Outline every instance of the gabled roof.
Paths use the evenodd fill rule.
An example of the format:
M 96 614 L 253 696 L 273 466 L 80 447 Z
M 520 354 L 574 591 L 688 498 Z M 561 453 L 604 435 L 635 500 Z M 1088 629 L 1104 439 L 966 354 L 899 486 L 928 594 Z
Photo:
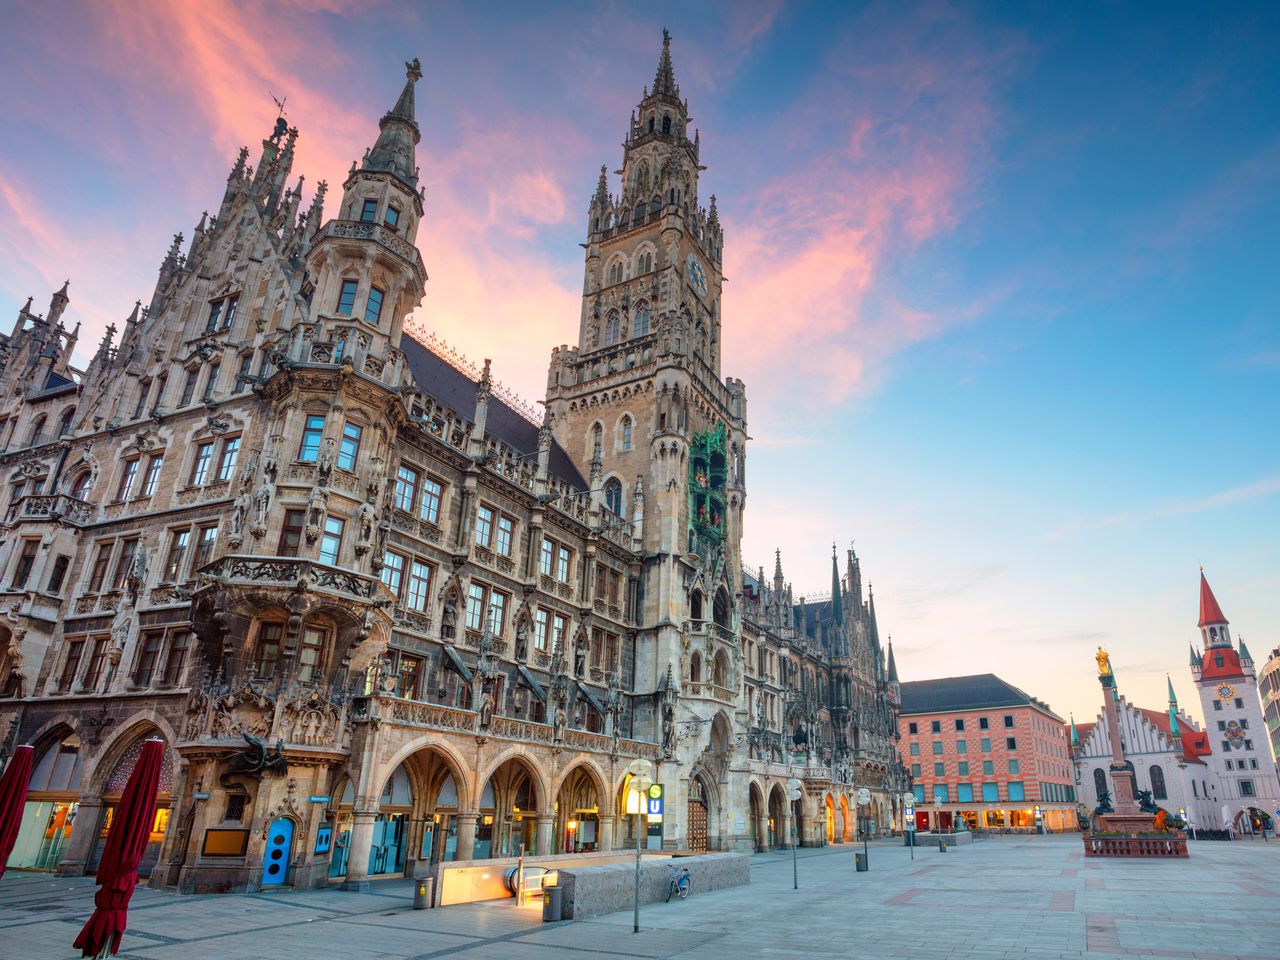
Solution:
M 420 342 L 405 334 L 400 346 L 415 380 L 422 391 L 466 417 L 473 416 L 477 383 Z M 537 457 L 539 428 L 506 404 L 496 394 L 489 397 L 486 427 L 488 433 L 523 454 Z M 565 450 L 553 440 L 550 453 L 549 472 L 576 490 L 588 490 L 588 484 Z
M 1201 757 L 1212 753 L 1207 734 L 1180 726 L 1180 736 L 1183 752 L 1183 759 L 1188 762 L 1202 763 Z M 1168 712 L 1137 707 L 1133 708 L 1160 730 L 1168 739 L 1172 740 L 1172 723 Z
M 1022 705 L 1029 705 L 1045 711 L 1060 721 L 1044 703 L 992 674 L 906 682 L 901 684 L 901 713 L 905 715 Z
M 1210 624 L 1217 624 L 1229 622 L 1223 613 L 1202 571 L 1201 570 L 1200 581 L 1200 614 L 1198 626 L 1203 627 Z

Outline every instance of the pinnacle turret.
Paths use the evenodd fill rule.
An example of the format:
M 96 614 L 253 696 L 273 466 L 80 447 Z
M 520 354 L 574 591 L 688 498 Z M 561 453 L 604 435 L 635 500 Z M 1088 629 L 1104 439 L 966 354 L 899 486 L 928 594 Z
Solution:
M 674 97 L 679 97 L 679 88 L 675 81 L 670 50 L 671 35 L 664 27 L 663 34 L 663 45 L 652 90 L 652 94 L 656 96 L 660 95 Z
M 419 59 L 406 62 L 406 82 L 394 107 L 379 120 L 380 134 L 372 148 L 367 152 L 361 165 L 362 170 L 390 173 L 415 191 L 418 187 L 418 172 L 415 156 L 415 148 L 421 137 L 415 114 L 415 84 L 423 76 Z

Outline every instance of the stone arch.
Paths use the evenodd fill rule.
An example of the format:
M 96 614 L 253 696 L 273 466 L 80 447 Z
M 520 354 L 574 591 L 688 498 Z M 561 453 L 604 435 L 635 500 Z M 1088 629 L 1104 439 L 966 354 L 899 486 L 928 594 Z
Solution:
M 753 847 L 757 852 L 768 848 L 767 806 L 763 789 L 757 781 L 751 779 L 748 783 L 748 797 L 749 833 L 753 842 Z
M 832 794 L 828 792 L 824 798 L 823 805 L 825 816 L 825 843 L 832 844 L 836 842 L 836 812 L 835 803 Z
M 850 821 L 850 807 L 847 795 L 841 793 L 840 798 L 840 814 L 843 840 L 849 843 L 853 838 L 853 834 Z
M 376 782 L 376 789 L 369 789 L 366 798 L 375 799 L 380 796 L 387 781 L 398 766 L 422 752 L 429 752 L 438 755 L 452 777 L 459 797 L 471 797 L 473 793 L 472 779 L 468 774 L 469 767 L 449 743 L 429 734 L 404 744 L 365 781 L 370 787 Z M 415 764 L 405 767 L 417 795 L 420 785 L 426 785 L 420 775 L 421 771 Z M 358 787 L 355 795 L 358 803 L 362 798 Z M 366 779 L 362 776 L 352 780 L 357 782 Z
M 729 688 L 729 658 L 725 650 L 721 647 L 714 656 L 711 672 L 711 679 L 713 684 L 722 688 Z
M 558 780 L 555 795 L 555 838 L 553 842 L 553 852 L 569 852 L 598 849 L 604 840 L 602 824 L 612 818 L 615 807 L 613 792 L 608 789 L 609 780 L 592 758 L 582 757 L 572 764 Z
M 106 781 L 114 770 L 116 764 L 126 751 L 151 728 L 159 734 L 166 744 L 166 754 L 169 763 L 177 763 L 177 754 L 174 745 L 178 738 L 166 719 L 153 710 L 146 710 L 134 714 L 116 726 L 114 731 L 99 748 L 94 757 L 92 770 L 87 774 L 86 783 L 93 793 L 101 793 Z
M 508 763 L 516 763 L 524 769 L 534 787 L 536 810 L 540 812 L 549 807 L 551 800 L 550 786 L 541 768 L 526 746 L 513 746 L 500 753 L 477 773 L 473 787 L 472 802 L 473 806 L 478 807 L 484 788 L 495 773 Z

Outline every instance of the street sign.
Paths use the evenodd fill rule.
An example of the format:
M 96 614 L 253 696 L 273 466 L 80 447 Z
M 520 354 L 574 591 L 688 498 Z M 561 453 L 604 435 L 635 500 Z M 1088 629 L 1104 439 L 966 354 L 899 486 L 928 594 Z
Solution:
M 663 816 L 664 811 L 664 792 L 662 784 L 652 784 L 647 791 L 647 813 L 650 818 Z
M 325 803 L 330 802 L 332 798 L 331 795 L 309 795 L 308 801 L 314 803 Z

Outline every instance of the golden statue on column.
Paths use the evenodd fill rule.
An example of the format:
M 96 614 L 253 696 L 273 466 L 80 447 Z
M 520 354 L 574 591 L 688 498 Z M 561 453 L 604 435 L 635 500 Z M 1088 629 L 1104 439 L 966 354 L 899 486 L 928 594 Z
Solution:
M 1100 645 L 1095 656 L 1100 677 L 1110 676 L 1112 674 L 1109 655 Z

